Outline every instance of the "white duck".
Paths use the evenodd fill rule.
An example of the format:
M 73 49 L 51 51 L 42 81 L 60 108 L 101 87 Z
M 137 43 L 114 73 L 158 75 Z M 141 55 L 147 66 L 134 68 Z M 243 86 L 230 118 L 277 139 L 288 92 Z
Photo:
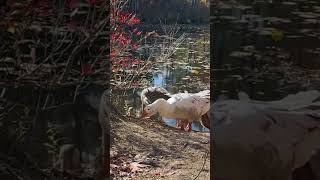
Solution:
M 193 121 L 200 121 L 201 117 L 209 111 L 210 107 L 210 90 L 206 90 L 196 93 L 180 93 L 172 95 L 168 100 L 162 98 L 158 99 L 151 104 L 147 105 L 144 109 L 142 113 L 141 118 L 148 117 L 158 113 L 163 117 L 168 118 L 176 119 L 184 125 L 188 126 L 188 131 L 191 131 L 191 125 Z M 184 127 L 186 126 L 181 126 L 181 128 Z

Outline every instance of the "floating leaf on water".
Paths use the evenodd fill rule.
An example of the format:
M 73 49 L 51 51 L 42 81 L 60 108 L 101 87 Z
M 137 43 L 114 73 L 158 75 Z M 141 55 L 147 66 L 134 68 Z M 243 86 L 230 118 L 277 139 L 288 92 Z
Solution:
M 243 77 L 239 75 L 233 75 L 230 77 L 234 78 L 238 80 L 243 80 Z
M 9 32 L 13 34 L 15 33 L 16 29 L 14 26 L 10 26 L 7 30 Z
M 248 51 L 252 52 L 255 51 L 255 46 L 249 45 L 245 46 L 242 47 L 244 51 Z
M 188 65 L 188 63 L 184 62 L 176 62 L 176 64 L 181 65 Z
M 271 35 L 272 34 L 271 30 L 272 32 L 272 28 L 261 28 L 263 29 L 259 30 L 258 34 L 263 36 L 266 35 Z
M 264 95 L 264 92 L 258 91 L 260 92 L 257 92 L 258 95 Z
M 229 55 L 232 57 L 241 57 L 239 58 L 243 57 L 247 57 L 252 55 L 253 54 L 249 52 L 239 51 L 234 51 Z
M 191 70 L 191 73 L 194 74 L 199 74 L 199 71 L 197 70 Z
M 202 66 L 205 70 L 209 70 L 210 68 L 210 66 L 208 65 L 202 65 Z
M 2 58 L 1 57 L 0 62 L 12 63 L 16 63 L 16 60 L 14 58 L 10 57 L 3 57 L 5 58 Z
M 281 41 L 283 39 L 284 35 L 283 31 L 282 31 L 278 29 L 274 28 L 273 30 L 272 28 L 271 35 L 272 39 L 276 42 Z
M 191 67 L 196 70 L 201 70 L 203 68 L 199 67 Z

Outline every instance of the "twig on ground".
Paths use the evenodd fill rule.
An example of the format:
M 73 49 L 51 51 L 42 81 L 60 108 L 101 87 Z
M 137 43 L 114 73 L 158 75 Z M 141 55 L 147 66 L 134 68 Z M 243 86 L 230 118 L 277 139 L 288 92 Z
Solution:
M 204 156 L 205 156 L 203 165 L 202 166 L 199 172 L 195 178 L 192 180 L 196 180 L 200 175 L 203 170 L 204 167 L 208 156 L 209 154 L 209 152 L 206 152 Z

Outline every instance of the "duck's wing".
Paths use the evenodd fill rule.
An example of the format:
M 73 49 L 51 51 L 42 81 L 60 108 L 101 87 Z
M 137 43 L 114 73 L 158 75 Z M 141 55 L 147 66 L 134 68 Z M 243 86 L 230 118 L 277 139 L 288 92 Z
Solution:
M 171 96 L 169 92 L 165 89 L 162 87 L 150 87 L 145 89 L 141 92 L 141 93 L 140 97 L 143 105 L 147 105 L 152 103 L 156 100 L 162 98 L 166 100 L 168 100 Z
M 210 92 L 211 91 L 207 90 L 206 91 L 202 91 L 198 93 L 193 94 L 189 93 L 181 93 L 173 95 L 168 101 L 168 103 L 173 104 L 177 112 L 176 113 L 184 114 L 188 115 L 191 119 L 195 120 L 199 120 L 200 117 L 209 111 L 210 107 Z

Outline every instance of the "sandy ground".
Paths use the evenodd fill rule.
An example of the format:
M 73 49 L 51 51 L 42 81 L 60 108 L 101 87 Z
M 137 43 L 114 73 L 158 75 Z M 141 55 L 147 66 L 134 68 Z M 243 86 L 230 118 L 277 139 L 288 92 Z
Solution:
M 144 179 L 189 180 L 195 179 L 202 180 L 210 180 L 210 155 L 209 151 L 210 147 L 209 140 L 209 132 L 185 132 L 166 125 L 162 121 L 153 119 L 142 120 L 138 119 L 127 118 L 124 120 L 116 120 L 111 123 L 112 134 L 111 151 L 111 172 L 113 175 L 112 179 Z

